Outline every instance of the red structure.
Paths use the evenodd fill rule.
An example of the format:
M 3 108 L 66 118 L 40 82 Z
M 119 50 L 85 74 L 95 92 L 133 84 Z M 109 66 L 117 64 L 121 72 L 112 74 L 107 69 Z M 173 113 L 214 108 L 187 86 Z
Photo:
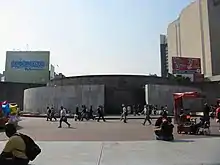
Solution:
M 184 92 L 182 93 L 173 93 L 174 103 L 174 123 L 176 124 L 178 121 L 178 117 L 180 113 L 180 111 L 183 107 L 183 98 L 202 98 L 204 97 L 201 93 L 197 92 Z

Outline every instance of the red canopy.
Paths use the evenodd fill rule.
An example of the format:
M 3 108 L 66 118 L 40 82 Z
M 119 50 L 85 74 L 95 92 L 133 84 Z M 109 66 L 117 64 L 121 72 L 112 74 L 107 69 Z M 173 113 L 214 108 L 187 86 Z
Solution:
M 188 98 L 198 98 L 202 97 L 201 93 L 197 92 L 185 92 L 181 93 L 173 93 L 174 99 L 185 98 L 183 97 Z
M 201 93 L 197 92 L 185 92 L 181 93 L 173 93 L 174 103 L 174 122 L 177 123 L 179 112 L 180 108 L 184 107 L 183 106 L 183 104 L 182 99 L 185 98 L 201 98 L 204 96 Z

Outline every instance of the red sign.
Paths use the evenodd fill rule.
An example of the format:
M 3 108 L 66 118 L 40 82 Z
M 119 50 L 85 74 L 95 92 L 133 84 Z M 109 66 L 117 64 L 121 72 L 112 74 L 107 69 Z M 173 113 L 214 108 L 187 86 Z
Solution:
M 172 64 L 173 74 L 184 74 L 184 73 L 188 74 L 201 73 L 201 63 L 200 58 L 193 58 L 177 57 L 172 57 Z

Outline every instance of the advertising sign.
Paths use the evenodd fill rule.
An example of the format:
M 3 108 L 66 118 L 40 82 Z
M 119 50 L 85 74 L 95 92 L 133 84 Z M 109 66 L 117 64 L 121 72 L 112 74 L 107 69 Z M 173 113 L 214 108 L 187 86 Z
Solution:
M 173 74 L 188 74 L 201 73 L 201 62 L 200 58 L 194 58 L 178 57 L 172 57 L 172 66 Z
M 5 81 L 8 82 L 30 83 L 39 83 L 46 84 L 49 80 L 50 77 L 49 72 L 50 56 L 50 52 L 48 51 L 7 51 L 6 53 L 5 74 Z
M 41 70 L 45 69 L 46 66 L 45 61 L 37 60 L 13 60 L 11 63 L 11 68 L 16 69 L 20 69 L 28 71 L 29 70 Z

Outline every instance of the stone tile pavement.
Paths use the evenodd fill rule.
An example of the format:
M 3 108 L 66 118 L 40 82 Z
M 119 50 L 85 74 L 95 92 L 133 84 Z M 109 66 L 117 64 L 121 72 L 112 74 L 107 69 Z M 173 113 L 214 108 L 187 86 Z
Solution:
M 35 165 L 102 165 L 169 165 L 198 165 L 205 164 L 209 165 L 220 164 L 220 138 L 204 138 L 199 139 L 195 139 L 189 140 L 184 139 L 171 142 L 166 142 L 153 140 L 149 141 L 132 141 L 122 142 L 118 141 L 110 142 L 99 142 L 65 141 L 39 141 L 38 143 L 42 149 L 42 153 L 35 161 L 30 164 Z M 1 141 L 0 144 L 0 150 L 3 148 L 5 141 Z

